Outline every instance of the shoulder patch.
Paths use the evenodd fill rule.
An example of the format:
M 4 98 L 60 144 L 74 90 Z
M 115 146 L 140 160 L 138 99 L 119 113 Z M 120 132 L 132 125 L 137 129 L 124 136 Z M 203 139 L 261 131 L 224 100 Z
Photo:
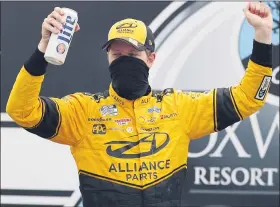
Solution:
M 168 89 L 164 89 L 162 93 L 164 94 L 162 95 L 168 95 L 174 93 L 174 89 L 172 88 L 166 88 Z
M 82 92 L 82 94 L 88 96 L 92 96 L 94 94 L 86 92 Z
M 188 96 L 189 96 L 194 99 L 197 98 L 201 97 L 199 96 L 210 94 L 211 90 L 201 91 L 193 91 L 185 90 L 180 93 L 182 93 L 187 95 Z
M 162 97 L 161 92 L 157 91 L 152 91 L 152 97 L 155 97 L 157 100 L 157 102 L 161 102 L 162 101 Z
M 152 91 L 152 96 L 155 97 L 156 97 L 157 101 L 157 102 L 161 102 L 164 96 L 167 96 L 173 93 L 174 93 L 174 89 L 172 88 L 168 88 L 166 89 L 162 90 L 164 91 Z
M 109 91 L 107 90 L 103 92 L 93 93 L 95 94 L 85 92 L 82 94 L 89 96 L 98 103 L 99 103 L 101 98 L 106 99 L 109 95 Z

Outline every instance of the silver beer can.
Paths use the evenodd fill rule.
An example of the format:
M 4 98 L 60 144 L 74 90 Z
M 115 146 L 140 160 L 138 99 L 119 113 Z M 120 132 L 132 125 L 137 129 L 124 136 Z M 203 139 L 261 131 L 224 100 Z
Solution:
M 78 20 L 78 13 L 75 11 L 71 9 L 67 8 L 62 8 L 64 12 L 64 16 L 66 17 L 66 22 L 63 26 L 63 30 L 59 31 L 61 32 L 57 34 L 52 33 L 48 43 L 44 57 L 46 61 L 52 64 L 56 65 L 60 65 L 64 64 L 67 55 L 75 30 Z

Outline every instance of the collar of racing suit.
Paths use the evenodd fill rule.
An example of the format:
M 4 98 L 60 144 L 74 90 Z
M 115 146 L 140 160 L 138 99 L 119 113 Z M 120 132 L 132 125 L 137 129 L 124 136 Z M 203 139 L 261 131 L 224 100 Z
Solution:
M 123 98 L 117 94 L 115 90 L 113 89 L 112 84 L 113 83 L 110 83 L 109 90 L 109 95 L 114 99 L 117 104 L 123 107 L 130 108 L 137 108 L 137 107 L 146 105 L 150 103 L 150 100 L 152 96 L 152 92 L 150 87 L 149 86 L 149 90 L 147 94 L 147 95 L 141 97 L 135 100 L 130 100 Z

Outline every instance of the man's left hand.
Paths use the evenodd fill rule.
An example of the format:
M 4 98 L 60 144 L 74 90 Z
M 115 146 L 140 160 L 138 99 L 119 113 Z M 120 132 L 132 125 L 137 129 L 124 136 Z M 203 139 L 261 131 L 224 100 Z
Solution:
M 273 20 L 271 12 L 269 6 L 265 5 L 264 3 L 256 2 L 250 2 L 244 10 L 245 15 L 247 20 L 249 24 L 253 26 L 255 30 L 255 40 L 259 42 L 267 44 L 271 44 L 271 37 L 273 24 Z

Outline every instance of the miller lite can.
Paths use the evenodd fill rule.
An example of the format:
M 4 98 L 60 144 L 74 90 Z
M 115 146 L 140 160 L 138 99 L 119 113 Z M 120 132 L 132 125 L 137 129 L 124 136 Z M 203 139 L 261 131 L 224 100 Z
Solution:
M 52 33 L 48 43 L 44 57 L 46 61 L 52 64 L 56 65 L 60 65 L 64 64 L 69 48 L 71 41 L 73 37 L 78 20 L 78 16 L 77 12 L 71 9 L 67 8 L 61 8 L 64 12 L 64 16 L 66 17 L 66 21 L 64 25 L 63 26 L 63 30 L 59 31 L 61 32 L 57 34 Z

